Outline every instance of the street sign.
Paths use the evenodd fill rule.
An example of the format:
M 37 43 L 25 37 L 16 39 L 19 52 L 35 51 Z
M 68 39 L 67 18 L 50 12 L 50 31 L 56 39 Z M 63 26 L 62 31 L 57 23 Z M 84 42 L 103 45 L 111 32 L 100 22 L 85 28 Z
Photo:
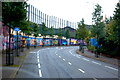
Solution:
M 14 28 L 14 31 L 20 31 L 20 28 L 16 28 L 18 27 Z

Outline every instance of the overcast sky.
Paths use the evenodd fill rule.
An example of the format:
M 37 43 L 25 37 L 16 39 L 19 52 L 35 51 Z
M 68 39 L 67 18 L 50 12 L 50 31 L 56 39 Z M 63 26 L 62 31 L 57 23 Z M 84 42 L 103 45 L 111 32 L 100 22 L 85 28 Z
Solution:
M 103 16 L 107 15 L 106 16 L 106 17 L 113 16 L 114 11 L 117 3 L 119 0 L 28 0 L 28 3 L 32 5 L 42 12 L 47 14 L 48 15 L 53 16 L 51 15 L 67 20 L 73 22 L 77 22 L 81 21 L 82 18 L 84 18 L 85 22 L 85 24 L 92 24 L 92 13 L 94 10 L 94 5 L 98 3 L 99 4 L 102 6 Z

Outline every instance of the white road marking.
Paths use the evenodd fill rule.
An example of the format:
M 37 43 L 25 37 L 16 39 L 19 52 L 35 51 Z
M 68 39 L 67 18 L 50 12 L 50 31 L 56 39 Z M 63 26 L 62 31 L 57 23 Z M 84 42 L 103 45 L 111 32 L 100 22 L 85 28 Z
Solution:
M 94 80 L 98 80 L 99 79 L 93 78 Z
M 37 53 L 35 52 L 28 52 L 31 53 Z
M 101 64 L 94 61 L 91 62 L 95 64 L 101 65 Z
M 39 56 L 38 52 L 37 55 L 38 56 Z
M 81 69 L 77 69 L 83 73 L 85 73 L 85 71 Z
M 75 56 L 74 54 L 73 56 Z
M 63 59 L 64 61 L 66 60 L 64 59 Z
M 72 54 L 72 52 L 70 51 L 68 52 Z
M 118 71 L 118 69 L 108 66 L 104 66 L 110 69 L 112 69 Z
M 42 72 L 39 68 L 39 77 L 42 77 Z
M 81 58 L 84 59 L 82 60 L 89 61 L 89 60 L 85 58 Z
M 37 55 L 38 56 L 39 56 L 38 52 Z
M 39 63 L 39 58 L 38 61 Z
M 39 53 L 40 49 L 39 51 L 36 52 Z
M 69 65 L 73 65 L 69 62 L 68 63 Z
M 39 59 L 39 56 L 36 57 Z
M 39 62 L 38 67 L 39 69 L 41 67 Z
M 56 55 L 58 55 L 57 53 Z
M 82 55 L 77 55 L 80 56 Z
M 61 56 L 58 57 L 61 58 Z

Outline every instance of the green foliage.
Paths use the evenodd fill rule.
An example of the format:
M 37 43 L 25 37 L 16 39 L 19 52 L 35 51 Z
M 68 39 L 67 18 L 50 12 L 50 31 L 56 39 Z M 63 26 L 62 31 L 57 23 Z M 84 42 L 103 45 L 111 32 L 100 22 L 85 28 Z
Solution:
M 93 13 L 93 21 L 94 25 L 92 26 L 91 35 L 92 36 L 97 38 L 99 44 L 101 44 L 101 48 L 100 46 L 99 51 L 102 53 L 108 54 L 112 56 L 119 56 L 118 52 L 119 53 L 120 52 L 119 48 L 120 50 L 120 3 L 117 3 L 117 5 L 114 12 L 115 12 L 113 18 L 111 16 L 110 19 L 106 19 L 105 22 L 106 23 L 105 25 L 102 21 L 102 19 L 101 12 L 102 14 L 101 7 L 97 4 L 94 12 Z M 88 46 L 88 49 L 92 50 L 93 48 L 92 46 Z
M 68 29 L 67 29 L 65 33 L 65 36 L 67 39 L 70 38 L 70 33 Z
M 48 34 L 46 34 L 48 30 L 48 29 L 45 24 L 46 23 L 42 23 L 41 28 L 41 34 L 42 36 L 46 36 Z
M 27 10 L 26 11 L 27 5 L 27 3 L 25 2 L 2 2 L 2 22 L 7 25 L 10 24 L 8 25 L 13 25 L 14 27 L 13 28 L 17 26 L 18 27 L 20 27 L 19 22 L 24 20 L 25 22 L 26 18 Z
M 98 4 L 94 6 L 96 7 L 95 8 L 93 14 L 92 12 L 93 18 L 92 19 L 95 24 L 100 23 L 103 17 L 102 15 L 101 17 L 102 11 L 102 7 Z
M 116 21 L 115 20 L 112 20 L 109 22 L 110 23 L 106 25 L 106 40 L 110 40 L 115 41 L 117 40 L 117 37 L 115 33 L 116 27 Z
M 93 13 L 92 12 L 93 18 L 92 18 L 94 25 L 93 23 L 92 30 L 91 32 L 93 37 L 96 37 L 97 41 L 99 41 L 99 39 L 105 37 L 105 25 L 102 21 L 103 16 L 102 15 L 102 8 L 99 4 L 95 5 L 95 9 Z
M 120 2 L 118 2 L 114 12 L 115 12 L 113 19 L 116 21 L 116 26 L 115 33 L 117 37 L 117 47 L 118 45 L 120 49 Z
M 59 39 L 63 38 L 62 37 L 62 29 L 60 27 L 58 30 L 58 34 L 57 34 Z
M 80 38 L 85 39 L 88 35 L 88 29 L 87 31 L 86 27 L 84 23 L 84 19 L 83 18 L 81 22 L 80 20 L 80 23 L 78 25 L 78 29 L 76 31 L 76 35 L 77 39 L 82 39 Z
M 89 46 L 88 44 L 87 48 L 91 51 L 95 51 L 95 47 L 93 46 Z
M 54 34 L 54 30 L 52 26 L 51 27 L 49 30 L 50 30 L 50 34 L 49 34 L 52 38 Z
M 38 24 L 34 23 L 33 24 L 33 33 L 35 37 L 37 37 L 40 31 L 39 32 L 39 28 Z

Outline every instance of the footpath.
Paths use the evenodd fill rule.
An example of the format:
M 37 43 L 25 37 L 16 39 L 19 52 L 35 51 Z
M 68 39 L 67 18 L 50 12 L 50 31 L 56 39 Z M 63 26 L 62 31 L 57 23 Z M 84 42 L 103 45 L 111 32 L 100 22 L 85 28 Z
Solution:
M 95 57 L 95 53 L 93 53 L 89 51 L 87 49 L 83 51 L 85 52 L 83 53 L 78 50 L 76 50 L 76 54 L 77 53 L 83 56 L 94 59 L 108 63 L 115 65 L 118 65 L 116 66 L 120 67 L 120 60 L 118 59 L 108 57 L 101 55 L 97 58 Z
M 28 53 L 34 50 L 35 51 L 36 51 L 41 48 L 43 47 L 39 47 L 33 48 L 35 47 L 30 47 L 30 49 L 24 48 L 24 51 L 19 53 L 21 54 L 17 57 L 17 55 L 16 57 L 14 52 L 14 64 L 12 65 L 8 65 L 10 66 L 6 65 L 6 54 L 5 53 L 3 54 L 0 53 L 0 62 L 1 60 L 0 65 L 0 80 L 1 80 L 2 77 L 2 79 L 7 78 L 15 78 L 15 76 L 19 70 L 25 58 Z

